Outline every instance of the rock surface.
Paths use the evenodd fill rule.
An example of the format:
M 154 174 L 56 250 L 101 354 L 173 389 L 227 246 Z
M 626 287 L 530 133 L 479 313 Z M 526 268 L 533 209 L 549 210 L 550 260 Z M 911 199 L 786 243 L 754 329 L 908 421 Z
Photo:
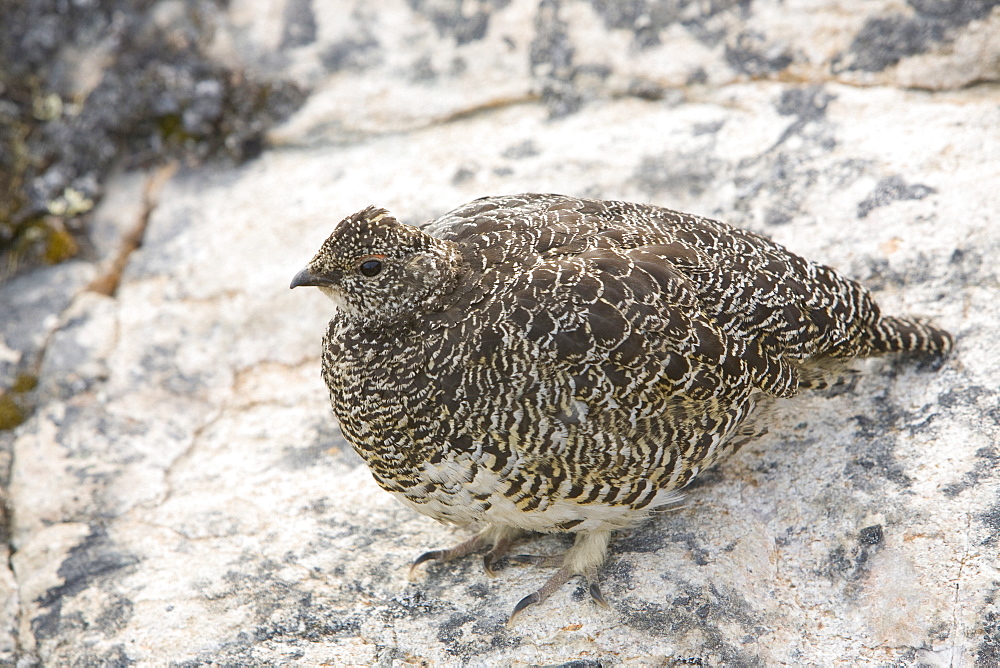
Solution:
M 724 665 L 996 665 L 1000 660 L 1000 359 L 997 213 L 1000 175 L 1000 10 L 990 2 L 957 3 L 946 13 L 921 2 L 705 3 L 492 0 L 384 3 L 239 0 L 225 7 L 211 53 L 221 61 L 294 78 L 310 95 L 298 113 L 272 132 L 260 157 L 241 167 L 217 165 L 114 176 L 91 220 L 97 259 L 36 271 L 0 287 L 0 366 L 41 354 L 34 414 L 15 430 L 2 432 L 10 571 L 0 573 L 0 661 L 31 665 L 156 663 L 421 665 L 425 664 Z M 848 387 L 780 404 L 768 433 L 689 487 L 688 505 L 618 535 L 602 581 L 612 609 L 599 609 L 569 586 L 507 628 L 506 615 L 517 600 L 545 580 L 546 571 L 511 565 L 489 580 L 474 559 L 436 566 L 412 583 L 405 577 L 411 558 L 469 535 L 418 516 L 381 491 L 337 431 L 319 375 L 319 342 L 332 305 L 319 293 L 287 290 L 288 282 L 342 217 L 375 202 L 414 224 L 479 196 L 522 190 L 647 201 L 722 219 L 771 236 L 795 251 L 838 268 L 872 287 L 886 311 L 930 316 L 957 335 L 957 351 L 942 364 L 870 360 Z M 137 225 L 144 232 L 113 291 L 88 291 Z M 525 544 L 526 553 L 564 550 L 566 538 L 549 536 Z

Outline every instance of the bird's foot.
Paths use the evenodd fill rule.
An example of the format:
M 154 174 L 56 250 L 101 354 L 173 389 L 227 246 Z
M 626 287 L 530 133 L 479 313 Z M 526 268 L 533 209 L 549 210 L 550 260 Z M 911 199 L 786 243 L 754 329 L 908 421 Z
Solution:
M 512 562 L 548 565 L 556 559 L 561 566 L 539 589 L 520 600 L 514 608 L 508 620 L 508 625 L 512 624 L 517 616 L 528 607 L 541 603 L 573 577 L 577 575 L 583 576 L 587 584 L 587 590 L 593 600 L 604 608 L 609 606 L 599 586 L 597 575 L 598 569 L 605 559 L 611 532 L 578 533 L 576 542 L 561 560 L 555 557 L 520 555 L 510 558 Z
M 541 603 L 575 575 L 582 575 L 587 583 L 587 590 L 593 600 L 604 608 L 609 606 L 600 588 L 597 577 L 597 568 L 590 569 L 585 573 L 575 573 L 571 568 L 563 566 L 544 583 L 542 587 L 521 599 L 515 606 L 508 620 L 508 625 L 512 625 L 519 614 L 528 607 Z
M 491 525 L 473 537 L 449 549 L 442 549 L 429 551 L 421 555 L 412 563 L 409 573 L 409 579 L 413 581 L 416 567 L 429 561 L 448 561 L 468 555 L 489 547 L 489 551 L 483 556 L 483 564 L 486 574 L 490 577 L 495 577 L 496 573 L 493 567 L 496 561 L 503 557 L 517 538 L 523 533 L 519 530 L 509 527 Z
M 574 544 L 563 556 L 517 555 L 507 557 L 510 562 L 540 566 L 558 566 L 558 570 L 537 590 L 521 599 L 514 608 L 508 620 L 509 625 L 528 607 L 541 603 L 575 576 L 582 576 L 586 581 L 588 593 L 595 602 L 604 607 L 608 606 L 598 583 L 598 570 L 605 560 L 611 533 L 607 531 L 578 533 Z M 483 558 L 483 566 L 488 576 L 495 577 L 494 566 L 497 561 L 504 557 L 511 546 L 523 534 L 521 530 L 506 526 L 490 525 L 475 536 L 451 548 L 428 551 L 417 558 L 410 567 L 411 581 L 418 566 L 430 561 L 448 561 L 488 549 Z

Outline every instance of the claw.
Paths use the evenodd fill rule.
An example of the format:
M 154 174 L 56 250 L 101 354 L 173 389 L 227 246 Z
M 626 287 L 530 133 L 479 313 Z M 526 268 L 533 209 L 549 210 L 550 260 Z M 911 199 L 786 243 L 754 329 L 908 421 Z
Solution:
M 408 578 L 412 582 L 414 579 L 415 571 L 420 565 L 433 560 L 441 560 L 448 551 L 439 549 L 426 552 L 413 561 L 409 569 Z
M 518 614 L 528 607 L 538 603 L 542 600 L 539 592 L 536 591 L 521 599 L 514 608 L 508 620 L 507 625 L 511 626 Z
M 414 568 L 428 561 L 435 560 L 440 560 L 444 555 L 446 551 L 438 549 L 426 552 L 417 558 L 412 564 L 411 568 Z
M 591 597 L 596 603 L 605 608 L 609 608 L 610 607 L 602 592 L 598 583 L 596 582 L 589 582 L 589 592 Z
M 519 601 L 515 607 L 508 621 L 508 625 L 512 623 L 515 617 L 526 608 L 530 606 L 541 602 L 545 600 L 569 580 L 574 574 L 570 568 L 563 566 L 544 583 L 541 588 Z
M 498 536 L 492 547 L 483 557 L 483 565 L 487 576 L 492 578 L 496 576 L 496 572 L 493 567 L 494 564 L 506 557 L 507 552 L 514 541 L 520 535 L 520 531 Z
M 412 582 L 417 567 L 428 561 L 435 560 L 444 562 L 469 555 L 482 549 L 489 545 L 493 545 L 483 558 L 484 568 L 489 576 L 494 576 L 493 563 L 505 555 L 507 550 L 516 538 L 520 535 L 522 531 L 506 527 L 500 527 L 483 531 L 469 539 L 449 549 L 432 550 L 421 555 L 412 563 L 409 573 L 409 577 Z
M 529 565 L 527 564 L 538 564 L 544 557 L 540 555 L 532 555 L 521 554 L 517 555 L 512 555 L 507 559 L 512 563 Z
M 497 574 L 493 567 L 495 560 L 494 553 L 491 551 L 483 556 L 483 567 L 486 574 L 489 578 L 495 578 Z

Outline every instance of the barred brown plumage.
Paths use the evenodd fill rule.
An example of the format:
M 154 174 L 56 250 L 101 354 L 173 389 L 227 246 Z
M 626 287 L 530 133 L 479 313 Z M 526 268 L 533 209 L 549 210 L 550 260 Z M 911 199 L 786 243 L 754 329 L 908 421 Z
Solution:
M 923 321 L 883 316 L 868 290 L 829 268 L 807 261 L 766 238 L 722 223 L 654 206 L 536 194 L 477 199 L 418 229 L 400 224 L 384 210 L 372 206 L 343 220 L 291 286 L 316 285 L 339 305 L 323 341 L 323 376 L 344 435 L 368 464 L 378 484 L 420 512 L 443 522 L 483 527 L 475 537 L 452 549 L 428 552 L 415 562 L 450 559 L 486 549 L 486 571 L 524 531 L 577 533 L 577 541 L 560 562 L 558 572 L 513 610 L 541 601 L 576 574 L 586 577 L 593 599 L 604 602 L 596 581 L 612 530 L 639 522 L 650 509 L 674 502 L 683 486 L 721 457 L 737 450 L 757 430 L 749 419 L 759 403 L 821 385 L 829 361 L 890 352 L 946 354 L 953 344 L 950 334 Z

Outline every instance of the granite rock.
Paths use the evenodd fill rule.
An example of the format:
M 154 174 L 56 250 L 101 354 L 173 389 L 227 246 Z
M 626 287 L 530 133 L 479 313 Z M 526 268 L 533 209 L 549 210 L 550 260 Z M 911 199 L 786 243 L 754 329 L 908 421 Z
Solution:
M 244 165 L 180 166 L 149 200 L 141 173 L 117 173 L 96 210 L 100 257 L 29 274 L 2 287 L 4 358 L 39 354 L 37 408 L 19 428 L 0 433 L 0 451 L 12 461 L 5 485 L 10 570 L 0 572 L 0 660 L 30 665 L 150 663 L 432 665 L 672 665 L 995 665 L 1000 659 L 1000 364 L 996 217 L 1000 107 L 996 7 L 968 2 L 944 16 L 925 3 L 813 3 L 798 14 L 780 3 L 542 2 L 509 1 L 352 3 L 230 2 L 211 50 L 221 61 L 286 72 L 312 93 L 300 111 L 270 133 L 260 157 Z M 319 293 L 287 290 L 288 282 L 341 218 L 375 202 L 414 224 L 479 196 L 521 190 L 646 201 L 719 218 L 767 235 L 870 285 L 887 311 L 931 317 L 957 335 L 956 352 L 942 363 L 866 360 L 848 385 L 779 404 L 767 434 L 698 479 L 681 507 L 618 535 L 602 578 L 611 609 L 595 608 L 579 588 L 568 586 L 508 628 L 505 616 L 518 599 L 546 579 L 546 571 L 512 564 L 489 580 L 474 559 L 433 566 L 411 583 L 406 572 L 415 555 L 468 536 L 411 512 L 379 489 L 336 428 L 319 375 L 319 341 L 333 306 Z M 130 249 L 113 292 L 87 290 L 143 216 L 142 243 Z M 524 552 L 553 553 L 566 548 L 566 537 L 544 536 L 525 544 Z

